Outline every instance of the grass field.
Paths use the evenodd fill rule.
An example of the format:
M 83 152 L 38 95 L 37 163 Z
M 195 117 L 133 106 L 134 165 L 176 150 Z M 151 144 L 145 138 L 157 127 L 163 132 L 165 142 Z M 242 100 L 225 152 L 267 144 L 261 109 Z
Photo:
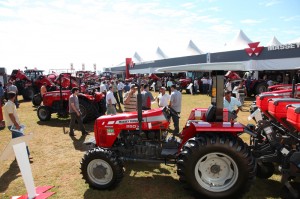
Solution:
M 67 135 L 69 118 L 58 118 L 53 114 L 51 120 L 47 122 L 40 122 L 36 113 L 36 107 L 33 107 L 31 102 L 22 102 L 18 111 L 21 122 L 26 125 L 26 133 L 33 132 L 35 137 L 31 140 L 29 147 L 34 161 L 31 165 L 35 182 L 35 186 L 50 185 L 56 186 L 51 190 L 57 193 L 50 198 L 69 199 L 120 198 L 124 199 L 141 198 L 164 198 L 169 199 L 180 198 L 185 199 L 198 198 L 190 191 L 185 189 L 179 181 L 176 172 L 176 165 L 138 163 L 125 163 L 125 176 L 119 186 L 113 190 L 101 191 L 90 189 L 88 185 L 82 180 L 80 172 L 80 162 L 85 150 L 83 142 L 93 136 L 93 133 L 86 137 L 81 137 L 81 131 L 75 131 L 76 137 L 72 138 Z M 13 159 L 0 162 L 0 198 L 9 198 L 14 195 L 20 195 L 26 193 L 25 187 L 16 161 Z M 249 193 L 246 194 L 244 198 L 280 198 L 281 190 L 280 175 L 273 175 L 270 179 L 266 180 L 256 179 Z M 210 98 L 205 95 L 191 95 L 183 94 L 182 112 L 180 122 L 181 129 L 183 127 L 189 114 L 191 109 L 197 107 L 207 107 L 210 103 Z M 7 128 L 0 132 L 0 154 L 4 149 L 11 139 L 11 133 Z M 244 124 L 250 123 L 246 120 L 249 114 L 248 110 L 251 98 L 244 106 L 245 111 L 239 113 L 239 121 Z M 93 121 L 85 126 L 88 131 L 93 132 Z M 249 137 L 244 134 L 243 138 L 246 142 Z M 157 103 L 152 106 L 157 108 Z

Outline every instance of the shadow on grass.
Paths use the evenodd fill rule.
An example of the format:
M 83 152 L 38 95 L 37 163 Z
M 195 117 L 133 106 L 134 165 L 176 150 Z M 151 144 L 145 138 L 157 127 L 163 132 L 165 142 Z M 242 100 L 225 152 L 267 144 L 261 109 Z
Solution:
M 48 121 L 37 121 L 38 126 L 39 125 L 53 127 L 62 127 L 63 129 L 64 134 L 70 133 L 69 132 L 69 125 L 70 119 L 68 118 L 52 118 Z M 93 128 L 94 122 L 95 121 L 90 121 L 89 123 L 85 123 L 84 125 L 86 129 L 86 130 L 90 132 L 94 130 Z M 79 130 L 77 123 L 75 126 L 75 130 Z
M 87 150 L 87 148 L 85 144 L 83 144 L 85 141 L 86 136 L 80 136 L 80 137 L 78 140 L 76 137 L 72 136 L 70 136 L 73 142 L 73 143 L 75 150 L 80 150 L 78 151 L 86 152 Z
M 127 172 L 121 182 L 118 186 L 111 190 L 98 190 L 90 188 L 87 189 L 84 194 L 84 199 L 112 198 L 132 199 L 133 198 L 172 198 L 191 199 L 196 198 L 193 193 L 185 189 L 179 181 L 170 176 L 163 176 L 155 174 L 151 176 L 145 176 L 137 177 L 129 176 Z
M 162 168 L 161 165 L 153 163 L 143 163 L 129 162 L 125 164 L 126 171 L 125 171 L 124 177 L 118 186 L 111 190 L 98 190 L 89 188 L 85 191 L 84 196 L 85 199 L 108 198 L 120 198 L 124 199 L 135 198 L 180 198 L 184 199 L 203 198 L 201 197 L 187 185 L 182 183 L 177 179 L 176 166 L 169 166 L 175 168 L 168 169 Z M 249 192 L 245 193 L 242 198 L 290 198 L 290 196 L 281 183 L 278 181 L 270 179 L 257 179 L 253 183 Z M 300 182 L 291 184 L 296 190 L 300 190 Z
M 7 189 L 12 181 L 13 181 L 20 176 L 18 175 L 20 172 L 16 159 L 10 164 L 10 166 L 6 172 L 1 175 L 0 180 L 0 193 L 4 193 Z

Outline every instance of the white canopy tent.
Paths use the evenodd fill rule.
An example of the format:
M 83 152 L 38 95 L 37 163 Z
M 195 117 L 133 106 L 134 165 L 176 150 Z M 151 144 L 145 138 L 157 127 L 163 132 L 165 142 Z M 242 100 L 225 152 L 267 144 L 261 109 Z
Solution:
M 156 68 L 145 68 L 143 69 L 132 69 L 130 70 L 130 74 L 146 74 L 159 73 L 163 73 L 161 72 L 155 71 L 158 69 Z
M 226 45 L 224 50 L 226 51 L 237 50 L 243 49 L 249 47 L 248 44 L 248 43 L 252 43 L 252 42 L 246 35 L 242 30 L 240 30 L 233 40 Z
M 213 71 L 217 70 L 234 71 L 252 71 L 275 70 L 295 70 L 296 68 L 300 68 L 300 57 L 298 58 L 275 59 L 261 60 L 252 60 L 240 62 L 227 62 L 205 63 L 194 64 L 182 65 L 172 66 L 161 68 L 159 68 L 155 71 L 160 72 L 169 72 L 190 71 Z

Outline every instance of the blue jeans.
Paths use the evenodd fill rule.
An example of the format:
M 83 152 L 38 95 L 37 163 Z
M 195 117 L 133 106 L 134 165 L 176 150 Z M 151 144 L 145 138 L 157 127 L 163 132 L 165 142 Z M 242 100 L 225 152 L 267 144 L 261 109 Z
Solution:
M 25 136 L 24 135 L 24 134 L 19 132 L 13 131 L 11 129 L 12 126 L 8 126 L 8 128 L 12 133 L 12 139 L 19 137 Z M 30 154 L 28 146 L 26 146 L 28 156 L 30 156 Z

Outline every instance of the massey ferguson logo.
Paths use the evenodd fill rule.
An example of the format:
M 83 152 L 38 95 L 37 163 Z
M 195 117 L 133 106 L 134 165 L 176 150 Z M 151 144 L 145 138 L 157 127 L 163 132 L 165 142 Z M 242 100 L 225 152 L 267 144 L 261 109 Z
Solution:
M 245 50 L 250 57 L 254 54 L 257 56 L 259 56 L 259 55 L 262 51 L 264 47 L 262 46 L 258 46 L 260 42 L 256 42 L 254 43 L 250 43 L 248 44 L 249 48 L 245 48 Z

